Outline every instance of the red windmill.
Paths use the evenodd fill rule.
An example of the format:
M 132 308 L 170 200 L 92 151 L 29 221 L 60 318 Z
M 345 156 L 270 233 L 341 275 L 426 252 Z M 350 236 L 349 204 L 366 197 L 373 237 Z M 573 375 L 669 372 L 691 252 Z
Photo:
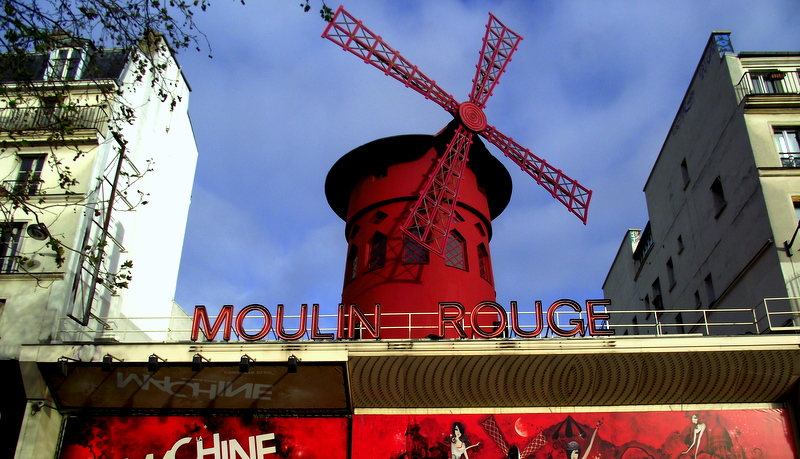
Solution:
M 487 123 L 483 110 L 507 64 L 522 38 L 490 15 L 469 101 L 459 103 L 381 39 L 340 6 L 322 35 L 440 106 L 456 118 L 449 126 L 432 139 L 424 141 L 414 136 L 382 139 L 358 148 L 341 159 L 329 173 L 326 187 L 329 203 L 347 223 L 347 237 L 351 243 L 343 297 L 344 304 L 357 301 L 367 306 L 374 300 L 386 304 L 387 297 L 379 298 L 376 293 L 409 298 L 408 304 L 391 311 L 397 313 L 430 311 L 430 305 L 417 303 L 442 293 L 442 282 L 471 283 L 471 279 L 445 273 L 433 275 L 415 274 L 412 282 L 397 277 L 402 264 L 409 264 L 409 243 L 416 243 L 419 259 L 428 262 L 427 250 L 447 260 L 454 245 L 470 242 L 453 236 L 454 223 L 466 221 L 457 209 L 467 209 L 491 232 L 488 222 L 502 212 L 511 194 L 506 171 L 485 149 L 482 143 L 474 134 L 478 134 L 496 146 L 563 204 L 585 224 L 591 192 Z M 402 212 L 378 210 L 380 219 L 397 222 L 392 228 L 396 234 L 381 234 L 386 239 L 365 241 L 370 250 L 367 257 L 361 257 L 367 272 L 375 271 L 372 259 L 376 248 L 385 255 L 390 252 L 392 236 L 402 236 L 404 246 L 396 251 L 400 265 L 395 266 L 394 274 L 380 276 L 381 282 L 354 282 L 360 269 L 358 254 L 353 254 L 352 230 L 360 227 L 356 221 L 371 211 L 403 200 Z M 481 288 L 456 298 L 441 298 L 433 301 L 495 301 L 493 288 Z M 490 283 L 487 243 L 478 253 L 478 274 Z M 375 178 L 385 178 L 387 166 L 409 163 L 421 163 L 415 167 L 407 164 L 394 171 L 395 180 L 376 185 Z M 429 294 L 409 299 L 410 284 L 418 285 Z M 363 161 L 370 163 L 359 168 L 374 179 L 366 184 L 354 170 Z M 400 281 L 402 290 L 387 287 Z M 409 149 L 423 150 L 426 154 L 410 153 Z

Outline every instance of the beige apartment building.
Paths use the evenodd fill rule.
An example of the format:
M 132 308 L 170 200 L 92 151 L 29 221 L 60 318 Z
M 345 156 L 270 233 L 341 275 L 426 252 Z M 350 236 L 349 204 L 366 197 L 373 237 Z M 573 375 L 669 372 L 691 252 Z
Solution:
M 615 314 L 618 334 L 662 334 L 685 333 L 718 334 L 761 333 L 796 330 L 791 311 L 797 310 L 795 297 L 800 297 L 800 257 L 794 253 L 800 246 L 795 237 L 800 214 L 800 52 L 734 52 L 728 32 L 712 33 L 644 188 L 650 221 L 641 229 L 631 229 L 626 232 L 603 286 L 605 297 L 612 300 L 614 310 L 630 312 Z

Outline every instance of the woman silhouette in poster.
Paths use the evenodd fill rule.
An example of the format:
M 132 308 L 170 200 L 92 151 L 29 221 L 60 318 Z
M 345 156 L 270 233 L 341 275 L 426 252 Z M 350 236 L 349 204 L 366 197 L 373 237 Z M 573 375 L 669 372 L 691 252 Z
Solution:
M 445 443 L 450 444 L 451 452 L 451 459 L 469 459 L 467 451 L 469 449 L 479 445 L 481 443 L 477 443 L 471 446 L 470 442 L 465 433 L 465 429 L 463 424 L 459 422 L 454 422 L 451 429 L 451 434 L 445 438 Z
M 695 450 L 693 456 L 696 459 L 698 454 L 701 440 L 704 433 L 706 429 L 706 424 L 699 421 L 698 413 L 691 416 L 691 421 L 694 426 L 692 434 L 692 441 L 687 450 L 682 453 L 682 455 L 689 454 L 693 447 Z

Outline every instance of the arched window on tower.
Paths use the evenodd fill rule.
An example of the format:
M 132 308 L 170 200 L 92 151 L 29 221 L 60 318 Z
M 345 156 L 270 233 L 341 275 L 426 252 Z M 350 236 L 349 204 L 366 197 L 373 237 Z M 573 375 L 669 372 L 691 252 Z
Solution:
M 346 282 L 353 280 L 357 276 L 358 260 L 358 247 L 354 245 L 351 245 L 347 256 L 346 278 Z
M 376 232 L 371 239 L 369 246 L 369 260 L 367 270 L 369 271 L 385 267 L 387 243 L 387 236 L 379 232 Z
M 444 253 L 446 267 L 447 266 L 455 267 L 460 269 L 467 270 L 467 262 L 466 253 L 464 249 L 465 244 L 463 239 L 457 231 L 453 231 L 449 234 Z
M 428 250 L 418 242 L 406 234 L 403 234 L 403 253 L 402 262 L 405 264 L 424 264 L 428 262 Z M 412 228 L 409 230 L 418 235 L 422 235 L 422 230 L 419 228 Z
M 488 282 L 493 285 L 493 282 L 491 268 L 489 255 L 485 245 L 481 243 L 477 246 L 478 252 L 478 258 L 479 272 L 480 276 Z

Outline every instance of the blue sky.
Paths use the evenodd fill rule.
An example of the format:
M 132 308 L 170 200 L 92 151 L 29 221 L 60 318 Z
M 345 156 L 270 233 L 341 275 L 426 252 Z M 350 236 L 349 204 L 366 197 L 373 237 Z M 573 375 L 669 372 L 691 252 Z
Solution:
M 797 0 L 753 1 L 456 1 L 396 1 L 349 0 L 344 7 L 459 101 L 467 100 L 489 11 L 524 38 L 486 107 L 487 122 L 594 191 L 586 227 L 506 158 L 501 159 L 515 182 L 510 206 L 494 221 L 491 248 L 498 302 L 518 301 L 524 310 L 541 300 L 602 298 L 602 282 L 628 228 L 643 228 L 648 220 L 643 187 L 712 30 L 730 30 L 735 51 L 800 50 L 800 29 L 796 24 Z M 435 134 L 452 119 L 443 109 L 320 37 L 326 24 L 314 12 L 321 3 L 312 1 L 313 12 L 303 13 L 298 0 L 217 1 L 196 19 L 211 44 L 213 60 L 204 52 L 185 51 L 177 57 L 191 86 L 190 113 L 200 153 L 176 296 L 181 307 L 262 304 L 273 310 L 279 302 L 291 307 L 318 302 L 330 314 L 340 301 L 345 261 L 344 224 L 327 205 L 323 187 L 327 172 L 339 157 L 372 139 L 401 134 Z

